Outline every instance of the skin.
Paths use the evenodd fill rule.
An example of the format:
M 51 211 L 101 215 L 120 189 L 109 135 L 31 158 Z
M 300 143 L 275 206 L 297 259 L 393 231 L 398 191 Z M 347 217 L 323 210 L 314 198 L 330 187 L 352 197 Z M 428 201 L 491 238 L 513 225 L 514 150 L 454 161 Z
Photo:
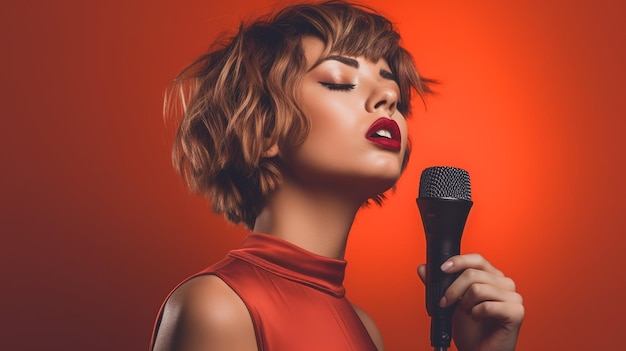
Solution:
M 253 231 L 271 234 L 316 254 L 343 260 L 349 231 L 358 210 L 367 199 L 390 188 L 400 176 L 407 139 L 407 127 L 403 116 L 396 110 L 399 90 L 385 61 L 371 62 L 362 57 L 338 58 L 323 58 L 324 43 L 317 38 L 304 37 L 302 43 L 308 67 L 298 91 L 298 102 L 311 123 L 311 129 L 303 144 L 288 150 L 281 150 L 275 145 L 266 151 L 265 156 L 281 158 L 282 185 L 267 198 L 267 204 L 258 217 Z M 175 350 L 180 351 L 257 351 L 252 321 L 243 302 L 225 283 L 215 276 L 201 276 L 188 281 L 176 290 L 166 304 L 163 319 L 155 344 L 155 351 Z M 461 300 L 454 320 L 455 342 L 461 351 L 505 351 L 514 349 L 518 331 L 523 317 L 523 307 L 520 295 L 515 292 L 515 284 L 479 255 L 462 255 L 451 258 L 447 272 L 463 272 L 447 291 L 443 306 Z M 385 149 L 367 140 L 366 133 L 371 124 L 380 117 L 390 118 L 397 122 L 402 135 L 402 147 L 400 151 Z M 378 349 L 384 350 L 382 339 L 374 322 L 362 309 L 354 307 Z M 338 84 L 355 84 L 351 89 L 336 89 Z M 417 271 L 423 280 L 425 268 L 421 265 Z

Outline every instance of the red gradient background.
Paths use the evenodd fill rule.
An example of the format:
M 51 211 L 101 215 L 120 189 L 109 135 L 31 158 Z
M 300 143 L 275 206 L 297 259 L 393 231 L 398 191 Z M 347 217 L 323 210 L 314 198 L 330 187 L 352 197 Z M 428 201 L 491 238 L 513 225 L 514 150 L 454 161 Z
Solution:
M 370 313 L 379 325 L 388 350 L 429 350 L 428 321 L 423 302 L 424 291 L 415 274 L 415 267 L 425 259 L 424 237 L 414 201 L 419 174 L 424 167 L 445 164 L 466 168 L 472 176 L 474 206 L 463 238 L 463 252 L 480 252 L 515 280 L 528 308 L 518 350 L 593 350 L 614 348 L 623 335 L 626 310 L 622 256 L 624 247 L 625 133 L 626 29 L 621 1 L 435 1 L 367 0 L 396 22 L 422 73 L 440 80 L 439 95 L 428 99 L 427 111 L 415 100 L 415 114 L 410 123 L 414 153 L 395 195 L 381 208 L 369 208 L 359 215 L 350 239 L 346 285 L 349 297 Z M 166 293 L 181 279 L 219 259 L 242 239 L 244 231 L 209 213 L 208 204 L 187 192 L 171 167 L 168 155 L 173 126 L 165 124 L 160 113 L 163 90 L 169 79 L 204 50 L 222 28 L 235 28 L 241 18 L 262 12 L 275 2 L 246 0 L 216 1 L 27 0 L 3 2 L 0 6 L 0 68 L 2 83 L 0 254 L 0 350 L 146 350 L 155 314 Z

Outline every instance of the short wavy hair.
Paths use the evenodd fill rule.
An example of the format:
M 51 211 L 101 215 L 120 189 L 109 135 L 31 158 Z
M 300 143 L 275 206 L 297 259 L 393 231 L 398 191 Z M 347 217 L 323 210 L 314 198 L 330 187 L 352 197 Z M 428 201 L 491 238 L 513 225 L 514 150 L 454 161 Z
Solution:
M 410 113 L 411 96 L 415 92 L 423 99 L 425 95 L 432 92 L 430 86 L 434 81 L 420 77 L 410 54 L 399 45 L 400 36 L 390 21 L 369 7 L 343 1 L 328 1 L 293 5 L 251 21 L 242 23 L 234 35 L 223 35 L 210 48 L 177 76 L 166 93 L 164 108 L 166 115 L 175 114 L 180 120 L 172 150 L 173 164 L 192 191 L 209 198 L 214 212 L 224 215 L 231 222 L 245 225 L 251 229 L 269 194 L 281 183 L 280 170 L 276 159 L 263 157 L 263 153 L 274 144 L 282 148 L 301 144 L 309 130 L 309 122 L 297 104 L 296 90 L 307 65 L 300 40 L 304 36 L 316 36 L 326 43 L 324 57 L 333 53 L 351 56 L 362 56 L 374 62 L 384 58 L 396 76 L 400 92 L 398 110 L 407 117 Z M 379 202 L 384 198 L 380 195 L 372 200 Z

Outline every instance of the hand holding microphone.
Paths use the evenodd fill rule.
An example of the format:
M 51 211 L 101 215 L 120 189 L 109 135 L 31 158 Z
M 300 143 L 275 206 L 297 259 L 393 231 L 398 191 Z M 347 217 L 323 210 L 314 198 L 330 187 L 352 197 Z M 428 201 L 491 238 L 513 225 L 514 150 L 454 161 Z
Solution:
M 421 176 L 417 202 L 427 240 L 427 265 L 419 267 L 419 273 L 426 286 L 426 305 L 428 313 L 431 317 L 431 344 L 436 351 L 445 351 L 450 345 L 450 341 L 453 334 L 457 348 L 461 351 L 488 350 L 499 351 L 514 351 L 524 312 L 521 296 L 515 291 L 515 283 L 478 254 L 460 255 L 460 242 L 467 217 L 472 206 L 469 174 L 464 170 L 452 167 L 431 167 L 424 170 Z M 454 323 L 454 334 L 452 329 Z

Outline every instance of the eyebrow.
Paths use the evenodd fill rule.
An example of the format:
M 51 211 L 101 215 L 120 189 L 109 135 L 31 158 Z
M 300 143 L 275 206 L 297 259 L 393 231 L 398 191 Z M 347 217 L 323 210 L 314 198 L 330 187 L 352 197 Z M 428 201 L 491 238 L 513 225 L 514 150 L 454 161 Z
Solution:
M 397 76 L 393 73 L 387 70 L 383 69 L 382 68 L 379 72 L 380 76 L 386 79 L 390 80 L 397 81 Z
M 330 55 L 332 56 L 328 56 L 325 60 L 335 60 L 340 62 L 344 64 L 358 69 L 359 68 L 359 64 L 357 60 L 343 56 L 335 55 Z

